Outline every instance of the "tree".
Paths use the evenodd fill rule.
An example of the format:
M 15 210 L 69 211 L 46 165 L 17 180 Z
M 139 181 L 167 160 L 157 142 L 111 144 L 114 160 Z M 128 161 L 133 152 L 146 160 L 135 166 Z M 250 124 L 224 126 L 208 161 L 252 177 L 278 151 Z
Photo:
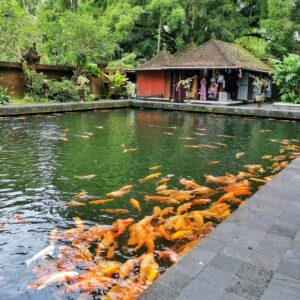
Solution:
M 28 49 L 28 47 L 35 39 L 35 30 L 34 26 L 35 20 L 30 18 L 21 8 L 15 0 L 1 0 L 0 3 L 0 58 L 3 60 L 20 60 L 24 51 Z
M 57 63 L 61 64 L 74 65 L 76 68 L 75 77 L 78 77 L 82 72 L 86 63 L 96 62 L 101 56 L 112 57 L 117 47 L 117 45 L 111 37 L 111 33 L 105 27 L 101 26 L 100 22 L 88 13 L 83 13 L 79 11 L 66 11 L 63 16 L 59 17 L 51 11 L 45 11 L 41 17 L 40 25 L 42 29 L 45 50 L 49 56 Z
M 148 11 L 154 23 L 157 28 L 157 54 L 161 50 L 162 38 L 162 33 L 163 31 L 171 36 L 173 32 L 174 33 L 179 31 L 181 27 L 181 23 L 185 22 L 185 12 L 179 1 L 173 0 L 151 0 L 148 6 L 146 6 L 146 10 Z M 181 39 L 179 34 L 175 43 L 181 45 L 182 43 Z
M 278 61 L 274 61 L 275 72 L 273 78 L 275 82 L 280 88 L 281 99 L 285 102 L 298 103 L 300 104 L 300 56 L 293 54 L 288 55 L 290 56 L 284 57 L 283 62 Z
M 266 31 L 265 35 L 269 40 L 268 51 L 276 57 L 281 58 L 285 55 L 293 51 L 295 47 L 296 42 L 294 38 L 294 34 L 297 29 L 297 27 L 292 18 L 295 3 L 290 0 L 268 0 L 268 19 L 262 20 L 261 25 Z

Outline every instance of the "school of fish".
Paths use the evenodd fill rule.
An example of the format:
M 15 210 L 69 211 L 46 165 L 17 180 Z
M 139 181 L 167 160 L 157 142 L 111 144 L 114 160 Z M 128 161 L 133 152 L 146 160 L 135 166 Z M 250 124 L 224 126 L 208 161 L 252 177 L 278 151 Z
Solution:
M 137 199 L 130 196 L 129 204 L 138 212 L 142 212 L 149 202 L 155 203 L 152 215 L 143 215 L 142 219 L 136 220 L 128 217 L 118 219 L 110 225 L 99 224 L 91 227 L 78 217 L 74 217 L 74 227 L 65 231 L 60 231 L 55 228 L 50 232 L 49 245 L 31 258 L 26 260 L 27 267 L 31 267 L 36 280 L 28 285 L 28 289 L 40 290 L 52 286 L 60 286 L 58 296 L 67 296 L 74 293 L 80 293 L 80 299 L 87 299 L 99 294 L 103 300 L 124 299 L 135 299 L 156 280 L 165 269 L 165 265 L 172 265 L 204 239 L 214 228 L 218 224 L 230 216 L 233 210 L 244 203 L 255 191 L 271 180 L 273 176 L 286 167 L 290 161 L 300 155 L 300 146 L 296 145 L 297 141 L 283 140 L 278 142 L 280 146 L 280 154 L 274 157 L 267 154 L 262 157 L 263 164 L 244 165 L 244 169 L 237 174 L 226 174 L 221 176 L 205 175 L 202 184 L 190 178 L 182 178 L 178 179 L 163 174 L 160 165 L 150 167 L 145 177 L 140 179 L 138 184 L 151 186 L 153 193 L 145 194 L 143 198 Z M 117 198 L 122 198 L 134 190 L 135 185 L 126 185 L 114 191 L 106 193 L 106 199 L 92 199 L 88 192 L 82 192 L 76 195 L 66 205 L 70 207 L 77 206 L 110 204 Z M 98 210 L 100 212 L 119 215 L 126 215 L 130 211 L 126 209 L 105 208 Z M 93 174 L 76 178 L 89 180 L 97 176 Z M 245 152 L 236 153 L 236 160 L 248 155 Z M 212 149 L 216 146 L 201 145 L 195 145 L 195 147 Z M 125 252 L 128 260 L 121 259 L 119 255 L 120 251 Z M 27 224 L 18 215 L 14 221 L 23 224 Z M 168 248 L 162 248 L 163 241 L 167 242 Z M 234 136 L 222 136 L 232 140 Z M 209 164 L 219 164 L 219 161 L 213 161 Z M 266 171 L 273 175 L 266 176 Z M 219 143 L 220 147 L 227 145 Z

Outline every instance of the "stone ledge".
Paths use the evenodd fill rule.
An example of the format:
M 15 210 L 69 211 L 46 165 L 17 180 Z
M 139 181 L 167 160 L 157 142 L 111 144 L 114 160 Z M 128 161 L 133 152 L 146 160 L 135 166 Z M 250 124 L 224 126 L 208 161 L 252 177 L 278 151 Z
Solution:
M 280 190 L 289 191 L 291 183 L 285 177 L 297 177 L 300 172 L 300 158 L 297 158 L 262 189 L 252 196 L 242 207 L 238 209 L 227 219 L 222 223 L 207 237 L 176 264 L 171 267 L 143 294 L 138 298 L 142 300 L 155 299 L 164 300 L 164 288 L 172 289 L 172 299 L 195 299 L 199 300 L 216 299 L 271 299 L 271 295 L 279 292 L 274 284 L 268 284 L 275 282 L 277 274 L 285 277 L 285 284 L 292 287 L 295 282 L 300 280 L 300 259 L 294 255 L 297 244 L 300 232 L 300 198 L 293 198 L 292 194 L 300 190 L 300 186 L 293 184 L 294 190 L 286 195 L 287 201 L 283 196 L 279 202 L 278 183 L 281 183 Z M 300 287 L 298 283 L 288 294 L 298 292 Z M 267 221 L 267 226 L 253 226 L 254 222 L 261 225 L 265 217 Z M 269 214 L 273 204 L 278 213 Z M 184 274 L 183 281 L 179 284 L 181 274 Z M 292 226 L 286 224 L 285 220 L 292 222 Z M 259 202 L 259 212 L 257 212 L 258 206 Z M 290 195 L 292 200 L 288 199 Z M 281 204 L 279 208 L 277 203 Z
M 85 102 L 81 103 L 75 102 L 59 103 L 47 104 L 17 105 L 10 105 L 0 106 L 0 116 L 12 116 L 30 114 L 56 113 L 61 112 L 80 111 L 100 109 L 117 108 L 130 107 L 130 100 L 102 100 L 98 101 Z

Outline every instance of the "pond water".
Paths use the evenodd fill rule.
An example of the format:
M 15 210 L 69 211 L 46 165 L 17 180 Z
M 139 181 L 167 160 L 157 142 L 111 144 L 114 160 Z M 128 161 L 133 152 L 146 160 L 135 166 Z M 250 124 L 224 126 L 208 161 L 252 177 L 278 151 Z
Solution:
M 270 161 L 261 159 L 265 155 L 278 156 L 282 140 L 292 140 L 292 144 L 300 145 L 296 140 L 300 139 L 300 123 L 265 119 L 247 118 L 206 114 L 196 114 L 174 111 L 170 112 L 149 110 L 119 109 L 87 112 L 31 116 L 24 118 L 0 118 L 0 225 L 0 299 L 77 299 L 77 295 L 65 296 L 60 293 L 61 287 L 50 286 L 40 290 L 28 290 L 27 286 L 36 280 L 31 268 L 26 266 L 25 261 L 49 245 L 49 232 L 56 226 L 60 232 L 74 227 L 73 218 L 79 216 L 87 227 L 103 224 L 111 224 L 119 218 L 132 218 L 136 221 L 140 220 L 146 215 L 151 215 L 154 206 L 171 206 L 144 200 L 145 194 L 154 195 L 154 180 L 141 184 L 138 180 L 150 174 L 149 167 L 161 164 L 161 176 L 171 175 L 170 187 L 183 187 L 177 182 L 181 178 L 192 178 L 201 184 L 205 184 L 204 174 L 220 176 L 228 172 L 234 174 L 246 170 L 242 165 L 249 164 L 262 164 L 266 172 L 264 176 L 271 175 Z M 80 207 L 69 207 L 64 205 L 76 194 L 86 190 L 97 199 L 106 199 L 105 194 L 116 190 L 125 185 L 135 185 L 130 194 L 101 205 L 88 205 Z M 116 252 L 116 260 L 123 262 L 134 255 L 121 246 L 127 241 L 121 238 L 120 245 Z M 117 215 L 98 211 L 105 208 L 126 209 L 130 211 L 128 215 Z M 133 197 L 139 200 L 142 208 L 141 212 L 132 207 L 128 200 Z M 90 180 L 81 180 L 73 176 L 83 176 L 91 174 L 98 175 Z M 190 148 L 186 145 L 213 145 L 217 148 Z M 161 242 L 155 246 L 162 250 L 169 244 Z M 168 263 L 160 263 L 160 271 L 163 272 Z M 240 159 L 235 158 L 238 152 L 246 152 Z M 135 147 L 136 151 L 123 151 Z M 213 161 L 221 161 L 217 164 L 208 164 Z M 253 183 L 254 191 L 259 184 Z

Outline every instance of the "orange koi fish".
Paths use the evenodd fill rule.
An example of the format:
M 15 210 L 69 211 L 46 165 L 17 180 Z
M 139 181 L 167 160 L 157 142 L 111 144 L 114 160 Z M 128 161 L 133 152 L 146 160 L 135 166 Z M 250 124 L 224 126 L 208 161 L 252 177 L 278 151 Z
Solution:
M 168 250 L 160 251 L 156 251 L 159 255 L 159 259 L 166 259 L 173 263 L 173 264 L 177 262 L 179 259 L 180 258 L 178 254 L 174 251 L 170 249 Z
M 173 136 L 175 134 L 172 132 L 165 132 L 162 134 Z
M 118 190 L 121 191 L 131 191 L 132 190 L 134 186 L 132 185 L 127 185 L 122 187 Z
M 134 198 L 131 198 L 130 201 L 131 205 L 135 208 L 140 212 L 142 209 L 141 209 L 139 201 Z
M 158 201 L 164 203 L 179 204 L 180 202 L 176 200 L 169 197 L 153 196 L 146 195 L 145 197 L 146 201 Z
M 212 165 L 216 165 L 222 163 L 219 161 L 211 161 L 207 164 Z
M 194 199 L 191 203 L 194 205 L 202 204 L 206 204 L 211 203 L 211 199 Z
M 154 171 L 159 169 L 161 166 L 162 165 L 156 165 L 158 166 L 153 166 L 149 168 L 150 171 Z
M 167 190 L 168 189 L 168 185 L 166 184 L 162 184 L 164 185 L 159 185 L 156 189 L 156 191 L 160 191 Z
M 177 210 L 177 214 L 180 215 L 183 213 L 184 213 L 189 209 L 191 208 L 192 204 L 193 203 L 188 203 L 184 204 L 178 207 Z
M 162 237 L 168 240 L 172 240 L 172 236 L 167 232 L 163 224 L 161 225 L 160 225 L 158 229 L 161 236 Z
M 80 200 L 86 198 L 86 196 L 90 193 L 88 192 L 83 192 L 79 193 L 73 196 L 72 199 L 73 200 Z
M 65 205 L 69 207 L 75 207 L 84 206 L 87 204 L 74 201 L 72 201 L 65 204 Z
M 180 231 L 175 232 L 177 233 L 172 234 L 172 240 L 183 238 L 187 237 L 192 235 L 194 233 L 190 230 L 184 230 Z
M 262 183 L 263 184 L 267 183 L 267 181 L 262 179 L 255 178 L 251 177 L 253 178 L 249 178 L 249 180 L 257 183 Z
M 114 201 L 114 199 L 101 199 L 97 200 L 91 201 L 88 203 L 91 204 L 95 205 L 108 203 Z
M 129 190 L 117 190 L 119 191 L 110 192 L 112 193 L 107 193 L 106 196 L 116 198 L 120 198 L 129 193 L 131 191 Z
M 161 185 L 166 183 L 172 179 L 168 177 L 164 178 L 163 178 L 155 183 L 157 184 L 155 185 Z
M 244 165 L 244 168 L 248 169 L 248 172 L 251 173 L 255 173 L 257 171 L 261 173 L 265 172 L 263 168 L 262 169 L 262 165 Z
M 183 178 L 179 180 L 179 183 L 185 186 L 186 189 L 194 189 L 201 188 L 204 187 L 198 184 L 193 180 L 187 180 L 184 178 Z
M 84 224 L 80 217 L 76 217 L 74 218 L 73 218 L 75 225 L 75 227 L 81 229 L 83 232 L 84 228 Z
M 178 192 L 178 190 L 172 189 L 171 190 L 167 190 L 157 191 L 157 194 L 164 195 L 164 196 L 168 196 L 174 193 Z
M 120 268 L 119 272 L 119 276 L 121 279 L 125 279 L 126 278 L 132 273 L 134 269 L 139 263 L 139 259 L 135 258 L 134 258 L 126 261 Z
M 160 176 L 161 176 L 161 173 L 154 173 L 152 174 L 151 174 L 142 179 L 139 180 L 139 182 L 143 183 L 147 181 L 151 180 Z
M 162 212 L 160 207 L 159 206 L 155 206 L 153 209 L 153 214 L 152 215 L 153 219 L 155 219 L 159 217 L 160 217 L 160 216 Z
M 16 216 L 15 216 L 14 220 L 16 221 L 14 222 L 25 225 L 26 224 L 30 224 L 30 223 L 25 221 L 18 215 Z
M 262 159 L 269 160 L 273 159 L 272 158 L 272 155 L 266 155 L 262 157 Z

